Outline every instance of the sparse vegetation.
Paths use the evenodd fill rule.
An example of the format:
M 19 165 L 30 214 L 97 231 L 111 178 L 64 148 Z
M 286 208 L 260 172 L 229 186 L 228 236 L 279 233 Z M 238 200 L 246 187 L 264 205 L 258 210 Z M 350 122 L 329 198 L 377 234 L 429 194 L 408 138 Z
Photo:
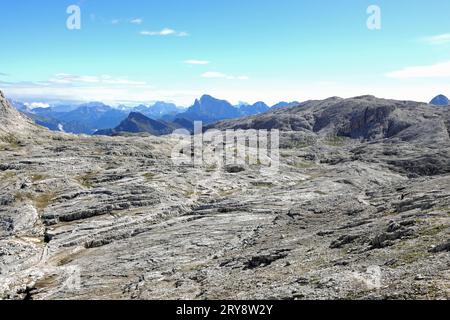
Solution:
M 27 192 L 19 191 L 20 192 L 16 192 L 16 194 L 14 196 L 15 201 L 18 202 L 23 202 L 29 200 L 33 200 L 34 198 L 33 194 L 31 192 Z
M 299 161 L 297 162 L 296 162 L 292 165 L 296 168 L 303 169 L 308 169 L 316 166 L 316 163 L 315 163 L 311 161 Z
M 154 179 L 155 175 L 156 174 L 152 173 L 148 172 L 150 173 L 144 173 L 143 176 L 147 181 L 152 181 Z
M 255 181 L 250 183 L 252 184 L 252 185 L 256 187 L 263 188 L 269 188 L 273 186 L 273 183 L 272 182 L 260 181 Z
M 195 194 L 196 196 L 196 191 L 194 190 L 188 190 L 184 192 L 185 197 L 190 198 L 192 198 Z
M 220 196 L 223 197 L 231 196 L 232 195 L 241 190 L 239 189 L 232 189 L 228 190 L 221 190 L 219 193 Z
M 403 264 L 408 264 L 406 265 L 412 264 L 419 260 L 424 258 L 427 254 L 426 250 L 421 250 L 418 248 L 412 248 L 414 249 L 401 253 L 400 255 L 397 262 L 393 265 L 394 268 L 397 267 L 401 266 Z
M 90 172 L 83 175 L 78 176 L 75 178 L 81 186 L 85 187 L 86 188 L 92 188 L 93 186 L 94 180 L 97 174 L 96 172 Z
M 440 225 L 425 229 L 419 232 L 420 235 L 423 236 L 433 236 L 437 235 L 442 232 L 446 230 L 450 230 L 450 227 L 447 225 Z
M 31 201 L 36 208 L 36 209 L 41 210 L 46 209 L 44 208 L 48 207 L 55 197 L 55 193 L 51 192 L 48 192 L 40 194 L 35 194 L 31 192 L 26 192 L 20 191 L 22 192 L 17 192 L 14 197 L 17 202 Z
M 0 136 L 0 141 L 7 144 L 10 148 L 19 148 L 21 145 L 21 141 L 14 136 L 15 135 L 9 134 L 8 135 Z
M 3 179 L 8 180 L 6 179 L 10 179 L 16 176 L 17 174 L 16 172 L 12 171 L 7 171 L 3 173 L 2 178 Z
M 37 182 L 42 181 L 48 178 L 48 176 L 43 174 L 34 174 L 31 176 L 31 180 L 33 183 Z
M 51 192 L 47 192 L 47 193 L 40 194 L 35 197 L 34 200 L 35 207 L 39 210 L 42 210 L 46 208 L 51 204 L 55 197 L 55 193 Z
M 354 147 L 350 138 L 330 136 L 325 139 L 324 133 L 346 128 L 346 123 L 340 121 L 317 133 L 281 133 L 281 147 L 293 143 L 297 149 L 282 148 L 280 163 L 276 170 L 264 170 L 271 163 L 265 152 L 240 154 L 241 160 L 246 156 L 246 164 L 222 165 L 209 162 L 201 166 L 178 165 L 170 161 L 171 149 L 179 149 L 177 137 L 145 138 L 115 138 L 89 137 L 51 133 L 17 134 L 17 145 L 27 146 L 26 153 L 9 145 L 16 142 L 12 137 L 0 142 L 10 152 L 0 152 L 1 224 L 5 255 L 0 260 L 7 267 L 19 268 L 14 275 L 7 274 L 5 279 L 14 286 L 4 292 L 12 297 L 23 298 L 19 293 L 25 271 L 33 270 L 45 272 L 23 295 L 32 294 L 31 298 L 76 298 L 77 293 L 57 291 L 65 270 L 80 265 L 82 293 L 86 298 L 164 298 L 184 295 L 189 298 L 207 299 L 234 296 L 248 298 L 268 296 L 275 299 L 306 298 L 329 299 L 444 298 L 447 292 L 445 274 L 448 260 L 449 176 L 445 169 L 447 150 L 412 141 L 399 143 L 383 139 L 360 142 Z M 312 110 L 308 122 L 320 121 L 318 128 L 334 119 L 319 120 L 328 106 L 324 105 L 318 111 Z M 375 280 L 372 266 L 380 267 L 382 287 L 372 290 L 365 286 Z M 420 171 L 409 178 L 409 170 L 418 164 L 443 170 Z M 111 277 L 111 271 L 115 279 L 98 290 L 97 279 Z M 143 270 L 158 271 L 135 276 L 129 272 L 137 267 Z M 13 255 L 28 258 L 22 271 Z M 315 145 L 310 147 L 303 134 L 316 137 Z M 168 274 L 175 285 L 160 280 Z M 55 142 L 51 139 L 52 135 L 65 137 Z M 222 282 L 217 285 L 217 274 Z M 47 244 L 49 250 L 41 252 Z
M 217 164 L 212 164 L 208 166 L 207 166 L 205 170 L 207 171 L 205 172 L 213 172 L 217 171 L 218 167 Z
M 335 135 L 328 135 L 323 139 L 323 143 L 326 145 L 334 147 L 341 147 L 345 145 L 346 138 Z

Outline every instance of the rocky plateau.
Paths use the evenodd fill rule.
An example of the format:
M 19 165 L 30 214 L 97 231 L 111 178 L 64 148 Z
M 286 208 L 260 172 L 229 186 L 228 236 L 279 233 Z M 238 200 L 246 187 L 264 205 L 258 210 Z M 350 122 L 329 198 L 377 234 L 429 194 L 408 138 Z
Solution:
M 280 164 L 278 174 L 264 175 L 261 163 L 239 165 L 222 169 L 204 165 L 174 164 L 172 154 L 179 142 L 178 136 L 90 136 L 51 132 L 40 127 L 11 107 L 1 92 L 0 100 L 0 299 L 399 299 L 448 299 L 450 295 L 450 109 L 407 101 L 384 100 L 369 96 L 350 99 L 332 98 L 278 109 L 249 118 L 223 121 L 210 127 L 218 129 L 280 129 Z

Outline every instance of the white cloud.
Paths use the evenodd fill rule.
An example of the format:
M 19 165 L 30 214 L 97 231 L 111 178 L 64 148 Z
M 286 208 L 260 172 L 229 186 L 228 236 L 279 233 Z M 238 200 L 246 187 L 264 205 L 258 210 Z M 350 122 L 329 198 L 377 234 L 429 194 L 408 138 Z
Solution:
M 48 108 L 51 106 L 47 103 L 39 102 L 33 102 L 31 103 L 25 103 L 24 102 L 25 106 L 32 108 L 30 109 L 41 108 Z
M 403 81 L 384 83 L 366 83 L 362 82 L 354 83 L 347 83 L 341 82 L 324 87 L 309 81 L 295 81 L 283 79 L 276 81 L 272 79 L 259 79 L 256 83 L 252 81 L 242 82 L 225 81 L 219 85 L 214 80 L 207 83 L 186 83 L 181 86 L 175 86 L 170 84 L 156 88 L 149 85 L 144 86 L 128 85 L 115 85 L 103 83 L 87 83 L 76 85 L 70 84 L 55 84 L 47 85 L 42 82 L 10 82 L 6 87 L 0 79 L 0 84 L 9 98 L 21 101 L 54 103 L 56 101 L 101 101 L 107 104 L 115 105 L 122 104 L 137 104 L 160 100 L 173 102 L 179 105 L 191 106 L 195 99 L 206 93 L 235 103 L 239 101 L 246 101 L 250 103 L 258 101 L 264 101 L 271 106 L 280 101 L 304 101 L 312 99 L 323 99 L 333 96 L 340 96 L 344 98 L 370 94 L 384 98 L 404 99 L 428 102 L 439 93 L 445 93 L 450 89 L 450 78 L 428 81 Z M 104 78 L 109 76 L 100 76 L 98 78 Z
M 441 45 L 445 44 L 450 43 L 450 33 L 446 33 L 448 34 L 443 34 L 422 38 L 421 41 L 430 45 Z
M 238 76 L 228 75 L 220 72 L 210 71 L 208 72 L 206 72 L 201 75 L 204 78 L 208 78 L 212 79 L 214 78 L 219 79 L 219 78 L 231 80 L 249 80 L 249 77 L 247 76 Z
M 184 61 L 185 64 L 196 65 L 206 65 L 210 63 L 209 61 L 203 60 L 198 60 L 192 59 L 194 60 L 188 60 Z
M 49 81 L 49 82 L 63 84 L 73 83 L 77 82 L 82 83 L 96 83 L 101 82 L 99 78 L 95 76 L 81 76 L 62 73 L 61 73 L 54 75 Z
M 441 78 L 450 77 L 450 61 L 447 62 L 439 63 L 433 65 L 421 66 L 415 66 L 407 67 L 403 69 L 387 73 L 386 76 L 390 78 L 399 79 L 422 78 Z
M 119 85 L 140 86 L 147 85 L 146 81 L 139 81 L 131 80 L 127 78 L 119 78 L 108 75 L 97 76 L 83 75 L 76 75 L 60 73 L 53 76 L 49 81 L 50 83 L 59 84 L 102 84 Z
M 149 31 L 145 30 L 140 32 L 141 35 L 146 36 L 174 36 L 185 37 L 190 35 L 186 32 L 177 32 L 176 30 L 169 28 L 165 28 L 159 31 Z
M 9 87 L 5 90 L 8 97 L 19 101 L 24 100 L 38 100 L 51 102 L 60 101 L 101 101 L 109 105 L 130 104 L 134 105 L 154 101 L 164 101 L 177 103 L 179 105 L 191 106 L 196 98 L 200 97 L 204 92 L 200 90 L 176 89 L 158 89 L 148 86 L 144 87 L 110 86 L 106 85 L 72 86 L 67 85 L 47 87 L 31 85 L 25 86 L 15 86 Z
M 135 24 L 141 24 L 143 23 L 143 19 L 141 18 L 135 18 L 131 20 L 130 23 Z

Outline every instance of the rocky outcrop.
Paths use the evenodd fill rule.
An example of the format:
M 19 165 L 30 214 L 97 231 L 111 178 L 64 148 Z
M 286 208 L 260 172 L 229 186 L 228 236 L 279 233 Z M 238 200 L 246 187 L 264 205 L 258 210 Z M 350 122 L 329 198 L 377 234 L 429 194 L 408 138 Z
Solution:
M 450 146 L 439 125 L 429 129 L 427 139 L 415 129 L 424 125 L 423 118 L 437 124 L 443 119 L 428 111 L 429 106 L 402 102 L 373 104 L 373 97 L 365 97 L 349 101 L 334 98 L 297 107 L 277 110 L 284 117 L 302 118 L 302 130 L 281 133 L 279 171 L 268 175 L 261 162 L 224 166 L 178 164 L 172 161 L 173 150 L 179 150 L 179 139 L 173 136 L 89 137 L 39 131 L 25 138 L 10 134 L 11 143 L 0 146 L 0 299 L 449 299 L 449 238 L 450 178 L 448 164 Z M 394 134 L 385 118 L 406 121 L 410 126 Z M 341 132 L 342 137 L 330 136 L 334 132 Z M 10 119 L 10 110 L 1 111 Z M 418 122 L 413 111 L 420 115 Z
M 13 107 L 11 105 L 4 95 L 2 91 L 0 91 L 0 134 L 19 134 L 24 133 L 32 129 L 36 129 L 36 127 L 31 119 L 27 118 L 19 112 Z
M 213 125 L 209 128 L 224 129 L 276 129 L 286 131 L 307 131 L 323 135 L 346 137 L 353 139 L 360 139 L 372 141 L 379 139 L 399 139 L 405 141 L 418 140 L 424 142 L 431 140 L 448 140 L 448 124 L 450 120 L 450 116 L 447 111 L 433 108 L 426 104 L 409 101 L 402 101 L 379 99 L 372 96 L 362 96 L 350 99 L 332 98 L 321 101 L 310 101 L 303 103 L 298 106 L 269 112 L 258 116 L 235 120 L 223 121 Z

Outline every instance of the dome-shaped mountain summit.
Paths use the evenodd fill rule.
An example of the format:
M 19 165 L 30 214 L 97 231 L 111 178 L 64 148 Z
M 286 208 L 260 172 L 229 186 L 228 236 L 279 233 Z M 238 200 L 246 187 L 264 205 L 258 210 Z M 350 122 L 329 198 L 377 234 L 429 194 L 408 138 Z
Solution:
M 439 95 L 434 98 L 433 99 L 430 103 L 430 104 L 438 106 L 446 106 L 450 105 L 450 101 L 446 96 L 442 95 Z

